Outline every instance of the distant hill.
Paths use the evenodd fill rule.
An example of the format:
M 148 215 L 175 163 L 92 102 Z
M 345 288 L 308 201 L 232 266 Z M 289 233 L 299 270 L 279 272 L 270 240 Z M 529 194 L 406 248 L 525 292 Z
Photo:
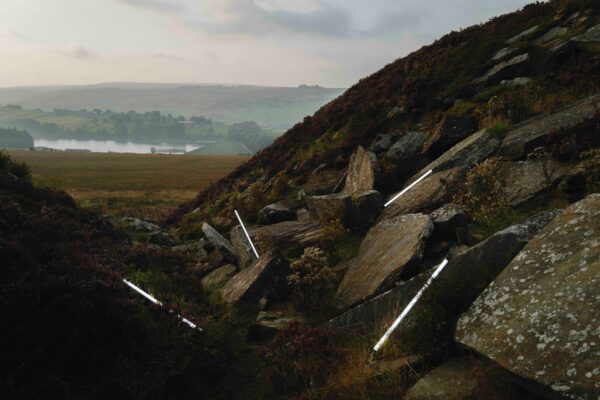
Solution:
M 246 145 L 238 141 L 230 140 L 225 140 L 212 144 L 210 144 L 205 147 L 197 149 L 187 153 L 187 154 L 208 155 L 252 155 L 253 153 Z
M 0 104 L 19 104 L 29 108 L 39 108 L 45 110 L 51 110 L 55 108 L 74 109 L 107 109 L 123 112 L 134 110 L 140 112 L 157 110 L 162 112 L 189 117 L 202 115 L 213 120 L 231 124 L 246 121 L 256 121 L 261 127 L 280 129 L 287 129 L 341 94 L 345 89 L 302 85 L 298 87 L 278 87 L 227 85 L 135 83 L 104 83 L 96 85 L 0 88 Z

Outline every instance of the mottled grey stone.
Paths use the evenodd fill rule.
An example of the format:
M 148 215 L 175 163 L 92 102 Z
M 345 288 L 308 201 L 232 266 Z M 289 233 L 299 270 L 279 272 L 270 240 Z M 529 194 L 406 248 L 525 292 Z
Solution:
M 220 251 L 223 256 L 230 262 L 235 262 L 236 260 L 235 250 L 229 241 L 222 236 L 219 232 L 207 223 L 205 222 L 202 226 L 202 230 L 206 238 L 216 249 Z
M 374 189 L 375 184 L 378 173 L 377 158 L 374 153 L 366 151 L 362 146 L 359 146 L 352 155 L 349 164 L 343 192 L 353 196 L 355 196 Z
M 473 83 L 478 84 L 492 81 L 496 81 L 496 82 L 509 77 L 517 67 L 521 67 L 530 61 L 529 53 L 525 53 L 514 57 L 506 61 L 497 64 L 489 70 L 482 76 L 474 80 Z

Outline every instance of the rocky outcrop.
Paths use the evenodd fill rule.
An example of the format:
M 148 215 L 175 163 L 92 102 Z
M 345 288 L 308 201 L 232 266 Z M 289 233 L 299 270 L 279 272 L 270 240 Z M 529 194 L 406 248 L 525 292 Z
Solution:
M 506 47 L 496 52 L 492 58 L 492 61 L 500 61 L 512 55 L 516 52 L 518 51 L 518 49 L 509 47 Z
M 257 221 L 258 224 L 265 225 L 272 224 L 285 221 L 293 220 L 296 218 L 296 214 L 295 210 L 289 207 L 285 204 L 281 202 L 270 204 L 261 209 L 258 214 Z
M 539 45 L 544 45 L 550 42 L 554 41 L 560 37 L 566 34 L 569 30 L 568 28 L 564 27 L 557 26 L 552 28 L 546 33 L 535 40 L 534 39 L 534 44 Z
M 155 232 L 160 230 L 159 226 L 149 221 L 133 217 L 125 217 L 121 220 L 128 224 L 130 230 L 137 232 Z
M 222 289 L 222 298 L 228 303 L 233 304 L 257 302 L 262 297 L 269 299 L 277 299 L 284 296 L 287 288 L 287 276 L 289 272 L 289 263 L 277 252 L 272 251 L 263 255 L 254 263 L 250 267 L 245 269 L 238 273 L 229 280 Z
M 167 232 L 158 231 L 156 232 L 152 232 L 148 237 L 148 243 L 163 247 L 170 247 L 174 246 L 177 242 L 174 236 Z
M 411 161 L 419 154 L 424 143 L 427 137 L 423 132 L 407 132 L 401 137 L 390 147 L 385 156 L 386 159 L 395 163 L 406 163 Z
M 229 241 L 223 237 L 220 233 L 207 223 L 202 224 L 202 231 L 207 239 L 227 260 L 231 262 L 235 262 L 237 258 L 235 252 L 235 250 Z
M 524 38 L 537 32 L 540 28 L 539 24 L 534 26 L 512 37 L 507 40 L 506 41 L 507 44 L 511 44 L 515 43 Z
M 592 117 L 596 111 L 596 105 L 600 100 L 600 96 L 591 96 L 549 115 L 544 115 L 533 118 L 522 123 L 506 135 L 498 152 L 499 155 L 509 159 L 516 159 L 523 158 L 537 147 L 544 144 L 549 136 L 561 129 L 575 126 L 581 123 L 584 119 Z
M 213 290 L 220 288 L 233 276 L 234 276 L 237 270 L 236 266 L 232 264 L 229 264 L 222 267 L 216 269 L 209 273 L 201 280 L 201 285 L 204 291 Z
M 579 48 L 587 51 L 596 53 L 600 51 L 600 23 L 590 28 L 583 34 L 575 37 L 571 39 L 571 42 Z
M 237 225 L 230 231 L 230 235 L 231 243 L 236 253 L 239 268 L 242 269 L 246 268 L 252 264 L 255 261 L 256 257 L 245 235 L 241 226 Z
M 373 141 L 369 147 L 368 150 L 374 153 L 379 153 L 387 150 L 391 147 L 394 142 L 395 136 L 391 134 L 378 134 Z
M 319 242 L 322 236 L 323 230 L 323 226 L 320 222 L 312 221 L 305 222 L 295 221 L 288 221 L 275 224 L 269 225 L 249 230 L 250 237 L 254 240 L 256 236 L 262 232 L 273 238 L 278 244 L 297 244 L 303 246 L 308 246 Z
M 388 219 L 399 215 L 423 211 L 433 210 L 441 205 L 447 195 L 449 188 L 453 187 L 464 175 L 465 168 L 461 167 L 456 167 L 430 175 L 414 186 L 408 191 L 385 208 L 383 213 L 381 214 L 380 219 Z
M 436 158 L 451 147 L 468 137 L 478 130 L 478 120 L 471 116 L 451 115 L 446 115 L 434 130 L 424 143 L 422 152 Z
M 377 159 L 374 154 L 365 150 L 362 146 L 359 146 L 352 155 L 349 164 L 343 192 L 353 196 L 355 196 L 374 189 L 376 178 L 378 174 Z
M 405 267 L 421 259 L 426 239 L 431 233 L 433 229 L 433 224 L 428 216 L 421 214 L 410 214 L 382 221 L 369 230 L 359 249 L 359 254 L 350 264 L 336 293 L 336 305 L 339 309 L 343 309 L 365 300 L 391 287 L 399 278 L 400 274 Z
M 506 61 L 497 64 L 489 70 L 482 76 L 474 80 L 473 83 L 480 84 L 490 82 L 497 82 L 503 79 L 509 78 L 514 76 L 515 71 L 521 68 L 528 63 L 529 63 L 530 59 L 529 54 L 525 53 L 514 57 Z
M 597 236 L 600 229 L 600 195 L 594 194 L 569 207 L 536 235 L 482 294 L 459 320 L 455 336 L 456 340 L 486 356 L 516 374 L 526 378 L 543 383 L 562 395 L 570 398 L 587 399 L 597 398 L 600 394 L 600 370 L 597 365 L 600 352 L 600 321 L 597 312 L 591 311 L 600 309 L 600 241 Z

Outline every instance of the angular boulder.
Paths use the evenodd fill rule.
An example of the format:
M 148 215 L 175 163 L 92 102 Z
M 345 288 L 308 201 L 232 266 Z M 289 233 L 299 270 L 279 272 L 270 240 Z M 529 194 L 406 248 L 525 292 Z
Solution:
M 596 104 L 600 100 L 600 96 L 596 95 L 570 105 L 549 115 L 542 115 L 525 121 L 509 132 L 503 140 L 498 153 L 501 156 L 508 159 L 518 159 L 523 158 L 537 147 L 543 145 L 547 141 L 549 136 L 561 129 L 576 126 L 586 119 L 592 117 L 596 112 Z
M 432 210 L 441 205 L 444 201 L 450 189 L 464 176 L 465 168 L 461 167 L 457 167 L 432 174 L 418 183 L 386 207 L 379 220 L 384 219 L 392 218 L 399 215 Z M 389 197 L 391 199 L 395 194 Z
M 407 132 L 401 137 L 390 147 L 385 156 L 386 159 L 395 163 L 404 162 L 408 162 L 420 153 L 422 147 L 427 137 L 425 133 L 419 132 Z
M 518 49 L 509 47 L 505 47 L 496 52 L 492 58 L 493 61 L 500 61 L 504 59 L 518 51 Z
M 526 37 L 535 33 L 541 28 L 539 25 L 536 25 L 532 27 L 527 29 L 520 33 L 506 40 L 507 45 L 508 44 L 512 44 Z
M 236 258 L 235 250 L 229 241 L 222 236 L 219 232 L 207 223 L 202 224 L 202 231 L 207 239 L 216 249 L 220 251 L 223 256 L 230 262 L 235 262 L 237 257 Z
M 378 174 L 377 159 L 374 153 L 366 151 L 361 145 L 356 150 L 351 156 L 348 168 L 343 192 L 353 196 L 358 195 L 371 190 L 374 189 L 376 178 Z
M 338 194 L 334 194 L 319 196 L 310 196 L 306 198 L 306 203 L 312 218 L 317 221 L 325 222 L 333 220 L 339 220 L 347 223 L 348 218 L 352 211 L 353 206 L 351 195 L 344 193 L 340 193 Z
M 233 276 L 234 276 L 237 270 L 236 266 L 232 264 L 229 264 L 222 267 L 216 269 L 206 275 L 201 281 L 201 286 L 205 291 L 210 290 L 214 290 L 220 288 Z
M 255 261 L 256 257 L 246 237 L 241 226 L 237 224 L 230 232 L 231 243 L 236 253 L 239 268 L 244 269 L 251 265 Z
M 478 120 L 471 116 L 451 115 L 446 115 L 434 130 L 424 143 L 422 151 L 432 157 L 436 158 L 453 146 L 468 137 L 478 130 Z
M 303 246 L 308 246 L 319 242 L 323 233 L 323 226 L 320 222 L 312 221 L 303 222 L 297 221 L 287 221 L 276 224 L 268 225 L 250 230 L 249 233 L 253 241 L 257 235 L 262 232 L 273 238 L 277 243 L 286 244 L 297 244 Z
M 296 214 L 295 210 L 291 208 L 280 202 L 276 203 L 270 204 L 261 209 L 258 214 L 257 220 L 258 224 L 262 225 L 266 225 L 286 221 L 293 220 L 296 218 Z
M 451 203 L 447 203 L 430 214 L 430 216 L 434 225 L 434 235 L 438 238 L 442 237 L 445 238 L 456 239 L 456 235 L 455 233 L 456 229 L 467 224 L 469 221 L 466 208 L 460 205 Z
M 390 134 L 378 134 L 370 145 L 368 150 L 375 153 L 380 153 L 378 152 L 387 151 L 391 147 L 394 142 L 394 135 Z
M 482 354 L 519 376 L 542 383 L 559 394 L 568 398 L 589 399 L 600 397 L 600 369 L 597 364 L 600 351 L 600 318 L 597 311 L 600 307 L 600 194 L 594 194 L 569 207 L 536 235 L 482 294 L 459 320 L 455 335 L 456 340 Z
M 287 276 L 289 272 L 289 262 L 274 250 L 263 255 L 249 267 L 236 274 L 226 283 L 222 289 L 222 297 L 227 303 L 234 304 L 257 302 L 260 298 L 264 297 L 268 299 L 277 299 L 283 297 L 287 289 Z
M 379 191 L 372 190 L 352 197 L 353 207 L 350 217 L 350 223 L 351 227 L 360 230 L 369 229 L 373 224 L 379 216 L 383 209 L 383 197 Z
M 403 269 L 421 259 L 426 240 L 433 230 L 433 225 L 430 218 L 426 215 L 420 214 L 409 214 L 382 221 L 370 229 L 360 246 L 359 252 L 356 258 L 352 261 L 337 290 L 336 297 L 336 306 L 340 309 L 344 309 L 369 298 L 394 285 L 398 279 Z

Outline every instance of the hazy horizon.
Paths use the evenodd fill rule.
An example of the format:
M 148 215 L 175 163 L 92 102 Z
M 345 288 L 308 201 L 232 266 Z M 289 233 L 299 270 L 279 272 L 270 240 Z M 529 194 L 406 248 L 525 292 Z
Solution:
M 518 9 L 530 1 L 460 0 L 451 4 L 427 0 L 378 0 L 367 3 L 357 0 L 163 0 L 4 0 L 0 6 L 0 87 L 86 85 L 107 82 L 145 82 L 259 85 L 294 87 L 303 84 L 343 88 L 450 31 L 485 21 L 491 17 Z

